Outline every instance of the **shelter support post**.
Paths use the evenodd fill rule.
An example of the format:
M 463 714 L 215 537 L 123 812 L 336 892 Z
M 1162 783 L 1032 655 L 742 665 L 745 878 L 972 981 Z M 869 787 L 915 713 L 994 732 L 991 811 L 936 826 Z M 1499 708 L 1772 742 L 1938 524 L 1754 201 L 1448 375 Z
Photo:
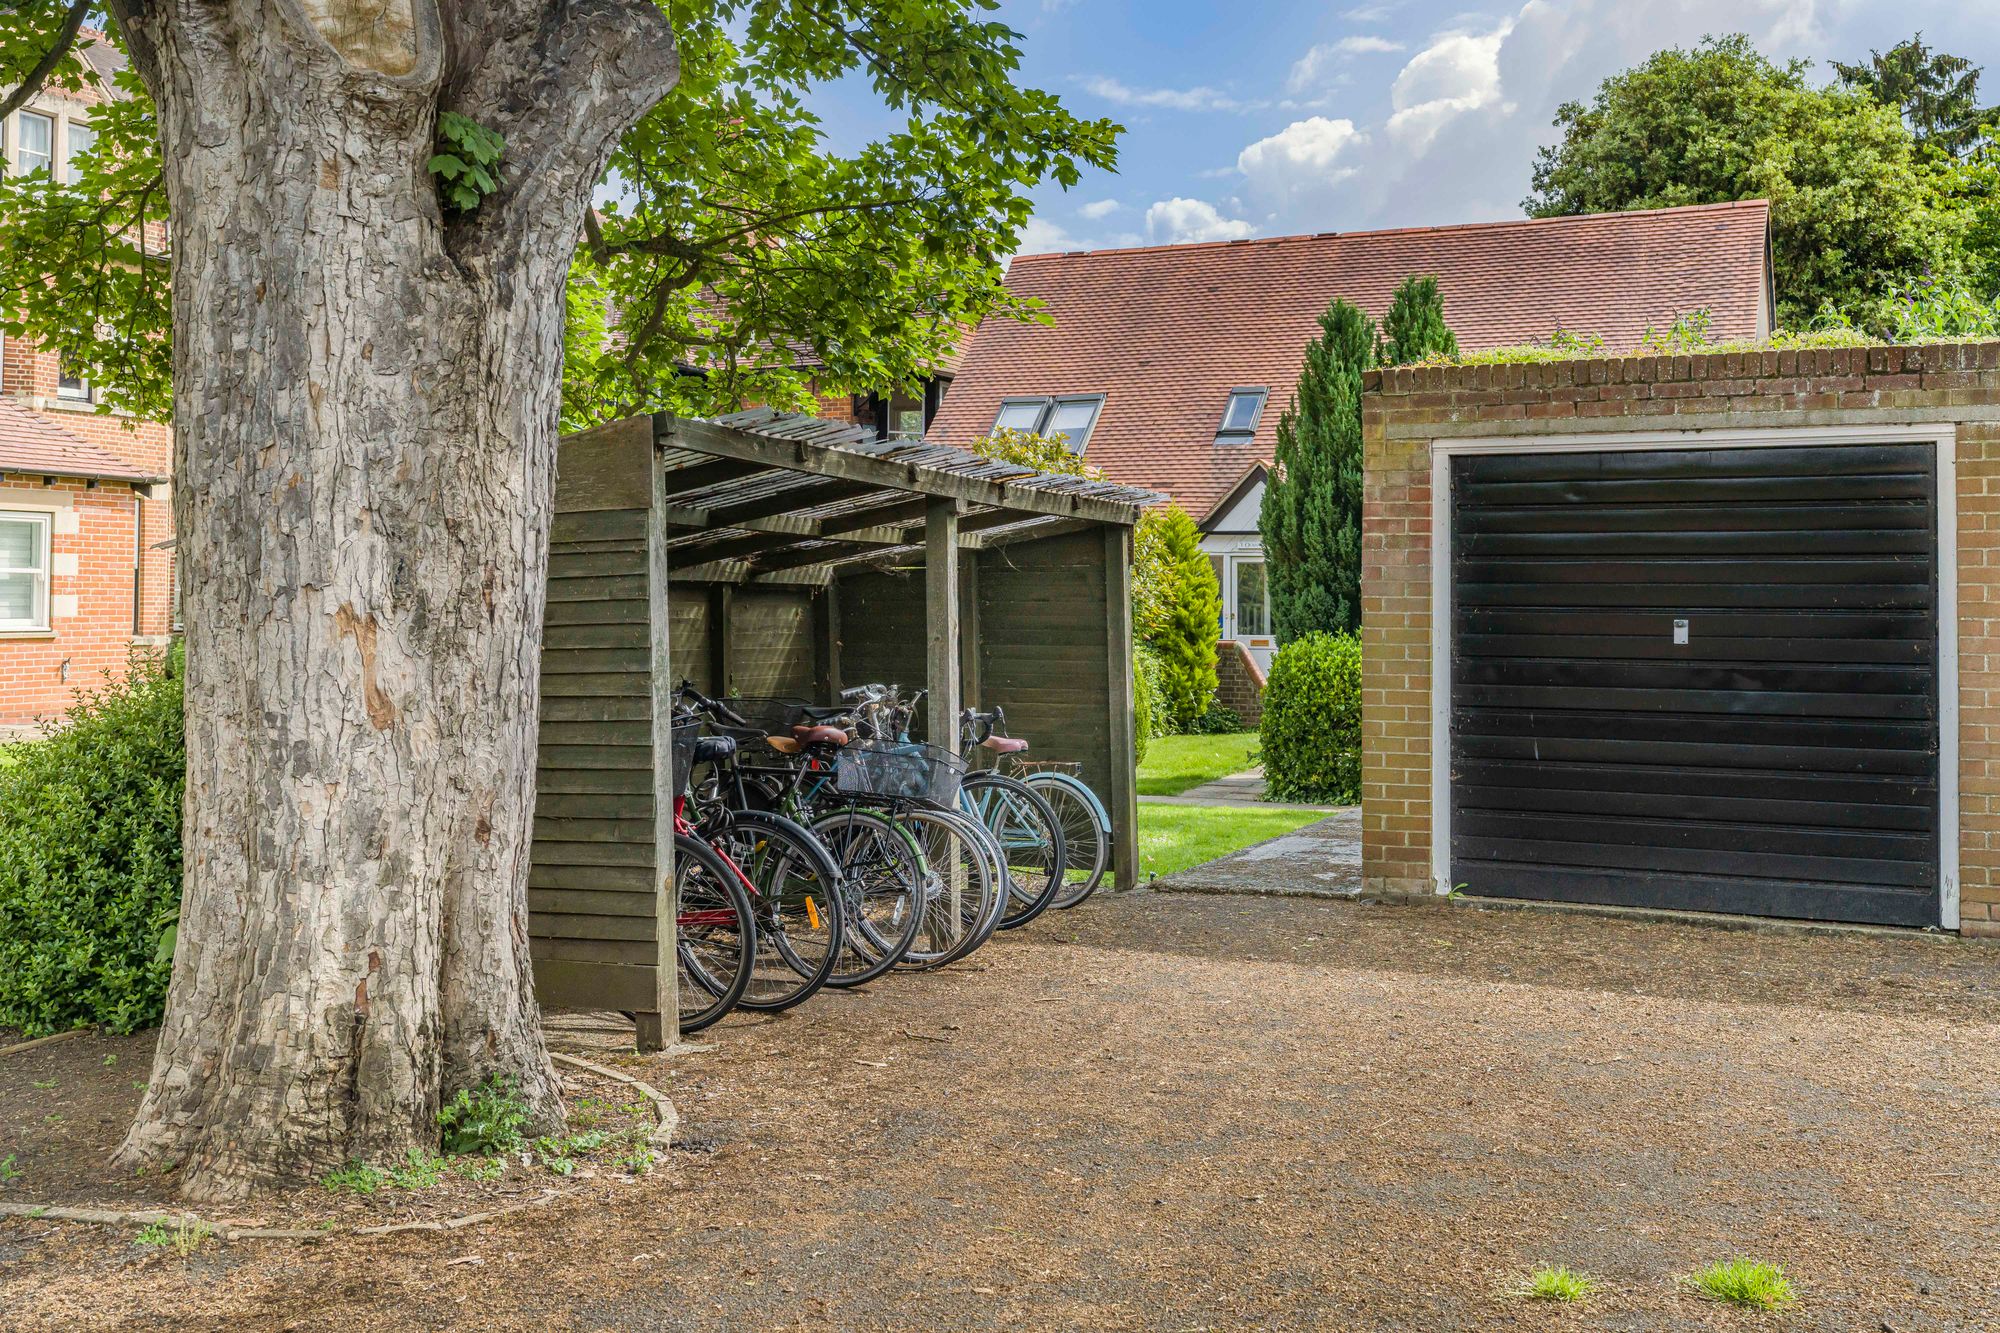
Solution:
M 677 795 L 672 768 L 672 715 L 675 699 L 670 640 L 669 572 L 666 474 L 656 446 L 651 462 L 651 502 L 646 525 L 650 630 L 649 646 L 655 874 L 654 878 L 656 955 L 655 972 L 656 1012 L 636 1014 L 638 1050 L 644 1054 L 664 1050 L 679 1043 L 678 1013 L 677 912 L 674 890 L 674 806 Z
M 938 496 L 928 503 L 926 519 L 926 604 L 927 682 L 930 693 L 926 711 L 929 743 L 958 752 L 957 718 L 962 706 L 960 635 L 961 609 L 960 603 L 959 544 L 960 501 Z
M 1131 566 L 1132 529 L 1122 525 L 1106 525 L 1101 528 L 1103 543 L 1107 634 L 1105 655 L 1107 724 L 1110 760 L 1105 798 L 1114 833 L 1112 867 L 1115 887 L 1121 891 L 1138 887 L 1137 815 L 1132 671 Z

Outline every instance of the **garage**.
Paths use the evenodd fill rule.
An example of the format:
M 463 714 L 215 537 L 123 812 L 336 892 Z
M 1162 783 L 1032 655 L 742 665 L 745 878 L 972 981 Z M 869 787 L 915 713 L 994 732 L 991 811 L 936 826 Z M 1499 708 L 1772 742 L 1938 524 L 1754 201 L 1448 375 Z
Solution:
M 1911 926 L 1941 924 L 1939 453 L 1933 441 L 1827 444 L 1792 436 L 1707 448 L 1493 446 L 1449 451 L 1448 879 L 1468 894 Z

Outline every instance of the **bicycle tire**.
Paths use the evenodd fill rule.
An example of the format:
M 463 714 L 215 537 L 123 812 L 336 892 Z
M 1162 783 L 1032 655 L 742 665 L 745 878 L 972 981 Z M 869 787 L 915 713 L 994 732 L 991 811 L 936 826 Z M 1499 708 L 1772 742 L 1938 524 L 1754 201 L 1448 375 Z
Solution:
M 993 886 L 992 902 L 973 936 L 946 961 L 957 961 L 987 943 L 999 929 L 1000 922 L 1013 896 L 1005 852 L 993 831 L 980 821 L 962 810 L 933 808 L 935 813 L 954 822 L 975 843 L 985 864 Z
M 816 817 L 809 827 L 842 870 L 842 901 L 845 918 L 844 950 L 825 984 L 839 989 L 862 985 L 894 967 L 905 956 L 921 925 L 919 903 L 925 874 L 920 850 L 912 839 L 879 812 L 845 807 Z
M 1089 898 L 1099 885 L 1110 864 L 1112 841 L 1107 815 L 1093 793 L 1080 780 L 1063 773 L 1047 772 L 1028 775 L 1021 780 L 1052 806 L 1063 829 L 1065 844 L 1065 883 L 1052 900 L 1058 911 L 1073 908 Z
M 894 819 L 913 834 L 924 853 L 926 872 L 920 911 L 921 924 L 909 949 L 896 966 L 914 970 L 933 970 L 961 959 L 989 938 L 998 918 L 994 895 L 1005 891 L 993 881 L 988 852 L 981 841 L 984 827 L 954 814 L 927 808 L 915 808 L 897 812 Z
M 798 823 L 774 813 L 738 811 L 710 840 L 718 852 L 745 872 L 755 890 L 750 899 L 757 932 L 751 981 L 738 1002 L 739 1007 L 766 1012 L 782 1011 L 807 1000 L 827 982 L 845 945 L 845 914 L 840 901 L 841 870 L 818 838 Z
M 749 984 L 756 949 L 753 911 L 743 886 L 713 849 L 699 839 L 676 833 L 674 840 L 674 901 L 677 925 L 676 942 L 679 1029 L 683 1034 L 700 1031 L 718 1021 L 734 1007 Z
M 1042 796 L 1016 778 L 990 771 L 968 774 L 961 789 L 999 844 L 1006 862 L 1010 910 L 1003 912 L 998 929 L 1016 929 L 1046 912 L 1063 884 L 1067 864 L 1062 829 L 1054 810 Z

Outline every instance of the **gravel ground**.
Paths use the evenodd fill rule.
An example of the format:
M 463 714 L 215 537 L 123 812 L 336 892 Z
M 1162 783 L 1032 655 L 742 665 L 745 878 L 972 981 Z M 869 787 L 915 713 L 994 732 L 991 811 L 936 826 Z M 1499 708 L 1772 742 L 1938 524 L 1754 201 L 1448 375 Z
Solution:
M 118 1233 L 32 1221 L 0 1222 L 0 1323 L 12 1328 L 955 1329 L 1663 1329 L 1990 1330 L 2000 1326 L 2000 948 L 1909 934 L 1798 935 L 1438 904 L 1395 908 L 1316 900 L 1137 893 L 1035 923 L 946 974 L 897 977 L 775 1019 L 734 1018 L 711 1032 L 712 1053 L 627 1062 L 670 1091 L 684 1119 L 677 1153 L 642 1182 L 603 1186 L 471 1232 L 320 1243 L 211 1245 L 186 1261 L 141 1254 Z M 1784 1316 L 1756 1316 L 1704 1304 L 1675 1283 L 1698 1264 L 1743 1253 L 1783 1264 L 1804 1301 Z M 1510 1298 L 1505 1288 L 1539 1260 L 1590 1269 L 1606 1286 L 1586 1308 L 1552 1311 Z

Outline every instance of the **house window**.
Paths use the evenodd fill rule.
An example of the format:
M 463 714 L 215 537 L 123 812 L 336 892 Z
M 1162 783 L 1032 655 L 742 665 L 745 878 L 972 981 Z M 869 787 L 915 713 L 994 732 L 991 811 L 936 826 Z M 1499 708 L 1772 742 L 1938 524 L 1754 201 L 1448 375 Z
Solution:
M 0 511 L 0 631 L 44 630 L 48 628 L 50 544 L 51 521 L 48 515 Z
M 77 374 L 67 366 L 59 364 L 58 377 L 58 397 L 65 400 L 84 402 L 94 401 L 94 390 L 90 383 Z
M 18 114 L 16 169 L 18 174 L 26 174 L 37 170 L 49 171 L 53 168 L 55 122 L 53 117 L 39 113 L 24 111 Z
M 1235 563 L 1235 609 L 1236 631 L 1238 637 L 1262 637 L 1271 634 L 1265 561 L 1238 559 Z
M 88 124 L 72 120 L 67 122 L 66 163 L 65 179 L 73 182 L 77 176 L 79 159 L 88 155 L 94 150 L 97 134 Z
M 1071 451 L 1080 454 L 1084 452 L 1104 401 L 1103 395 L 1080 395 L 1076 396 L 1007 399 L 1003 402 L 994 424 L 994 430 L 1020 430 L 1062 439 Z
M 1216 438 L 1218 443 L 1247 441 L 1253 436 L 1259 423 L 1268 392 L 1263 388 L 1239 388 L 1231 391 L 1225 409 L 1225 413 Z

